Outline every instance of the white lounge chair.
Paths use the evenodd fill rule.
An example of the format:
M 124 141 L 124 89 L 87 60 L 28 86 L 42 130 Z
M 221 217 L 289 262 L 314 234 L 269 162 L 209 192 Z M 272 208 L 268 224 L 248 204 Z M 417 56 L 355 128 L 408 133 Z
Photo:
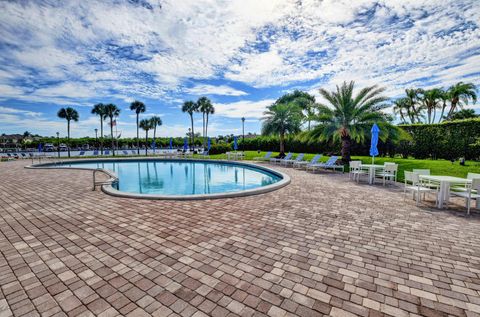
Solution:
M 336 169 L 340 169 L 343 173 L 344 167 L 343 165 L 336 165 L 337 159 L 338 161 L 338 156 L 332 156 L 324 163 L 310 164 L 307 169 L 308 170 L 312 169 L 310 170 L 314 171 L 318 169 L 332 169 L 335 171 Z
M 271 151 L 267 152 L 263 157 L 257 157 L 253 158 L 253 160 L 262 161 L 270 160 L 270 158 L 272 154 L 272 152 Z
M 293 163 L 293 167 L 301 169 L 305 167 L 306 168 L 309 166 L 307 165 L 316 164 L 320 160 L 322 156 L 321 154 L 317 154 L 309 161 L 297 161 Z
M 269 162 L 275 164 L 280 163 L 284 160 L 288 160 L 292 158 L 293 154 L 294 153 L 289 152 L 283 159 L 281 158 L 270 158 Z
M 284 159 L 281 163 L 282 164 L 287 167 L 287 166 L 292 165 L 292 167 L 294 163 L 297 162 L 303 161 L 304 153 L 300 153 L 295 159 L 291 159 L 287 160 Z

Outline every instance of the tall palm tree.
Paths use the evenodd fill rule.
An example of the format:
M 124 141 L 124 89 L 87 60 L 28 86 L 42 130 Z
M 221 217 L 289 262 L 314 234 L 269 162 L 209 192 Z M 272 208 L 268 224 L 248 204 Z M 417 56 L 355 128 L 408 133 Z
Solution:
M 449 88 L 448 90 L 450 97 L 451 106 L 449 111 L 447 117 L 450 117 L 457 109 L 457 107 L 462 108 L 464 104 L 468 104 L 470 98 L 475 104 L 477 100 L 476 87 L 473 83 L 467 83 L 459 82 Z
M 92 108 L 91 113 L 96 115 L 100 117 L 100 141 L 101 153 L 103 156 L 103 123 L 106 118 L 105 105 L 102 103 L 98 103 Z
M 191 136 L 190 134 L 191 142 L 192 146 L 194 147 L 195 138 L 194 129 L 193 113 L 197 111 L 197 105 L 195 102 L 191 101 L 186 101 L 182 106 L 182 112 L 187 113 L 189 114 L 191 121 Z
M 395 115 L 399 115 L 401 122 L 401 123 L 406 124 L 407 120 L 406 121 L 407 116 L 410 117 L 409 111 L 408 100 L 405 98 L 398 98 L 400 99 L 396 99 L 393 103 L 393 111 Z
M 153 123 L 151 119 L 142 119 L 139 124 L 140 128 L 141 128 L 146 132 L 145 139 L 145 155 L 148 155 L 148 131 L 153 128 Z
M 337 86 L 335 91 L 330 92 L 324 89 L 318 90 L 329 105 L 319 103 L 318 108 L 319 114 L 317 118 L 319 125 L 312 130 L 310 136 L 324 140 L 331 139 L 335 141 L 341 141 L 342 147 L 342 159 L 345 163 L 350 161 L 350 152 L 352 140 L 358 142 L 363 142 L 369 133 L 373 123 L 377 123 L 380 127 L 382 132 L 381 137 L 385 138 L 385 127 L 388 123 L 387 117 L 381 110 L 388 107 L 384 102 L 389 99 L 381 95 L 385 89 L 374 86 L 363 88 L 355 97 L 353 93 L 354 87 L 354 83 L 352 80 L 350 83 L 344 82 L 341 86 Z
M 214 113 L 214 108 L 210 100 L 206 97 L 202 97 L 197 100 L 197 111 L 201 113 L 202 113 L 202 135 L 203 139 L 202 144 L 205 148 L 206 135 L 207 133 L 208 119 L 208 115 Z
M 442 103 L 441 108 L 441 114 L 438 121 L 439 123 L 446 118 L 444 118 L 444 113 L 447 107 L 447 100 L 448 102 L 451 98 L 450 99 L 450 94 L 448 90 L 443 90 L 442 88 L 442 92 L 440 96 L 440 99 Z
M 153 138 L 155 142 L 156 136 L 156 131 L 157 127 L 162 125 L 163 123 L 160 117 L 158 116 L 152 116 L 150 119 L 152 125 L 153 131 Z
M 70 123 L 72 120 L 76 122 L 78 121 L 79 117 L 79 116 L 78 112 L 74 109 L 70 107 L 66 107 L 68 108 L 62 108 L 58 111 L 57 115 L 59 118 L 66 119 L 67 121 L 67 138 L 68 142 L 67 146 L 68 150 L 68 157 L 70 157 Z
M 136 117 L 137 138 L 137 154 L 141 154 L 139 152 L 139 117 L 140 113 L 144 113 L 146 111 L 146 107 L 144 103 L 136 100 L 130 104 L 130 110 L 135 111 Z
M 112 153 L 114 157 L 115 155 L 115 145 L 114 140 L 115 138 L 113 133 L 114 119 L 115 118 L 119 116 L 120 112 L 120 110 L 116 105 L 112 104 L 106 104 L 105 107 L 105 114 L 110 120 L 111 140 Z
M 425 90 L 421 90 L 419 97 L 422 103 L 424 109 L 426 109 L 427 113 L 427 123 L 430 124 L 434 122 L 435 121 L 436 111 L 439 105 L 439 102 L 443 93 L 441 89 L 439 88 L 432 88 L 434 89 Z
M 262 134 L 267 135 L 279 135 L 280 141 L 280 157 L 285 156 L 285 134 L 299 133 L 302 122 L 302 112 L 300 107 L 295 103 L 291 102 L 289 103 L 275 103 L 268 107 L 264 114 L 262 128 Z

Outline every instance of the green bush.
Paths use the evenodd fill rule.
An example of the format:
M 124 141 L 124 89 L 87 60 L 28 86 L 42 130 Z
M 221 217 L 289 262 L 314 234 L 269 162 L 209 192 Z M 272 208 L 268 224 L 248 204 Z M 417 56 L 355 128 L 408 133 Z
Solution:
M 213 155 L 216 154 L 222 154 L 232 150 L 232 145 L 227 143 L 220 143 L 218 144 L 212 144 L 210 150 L 209 149 L 209 154 Z

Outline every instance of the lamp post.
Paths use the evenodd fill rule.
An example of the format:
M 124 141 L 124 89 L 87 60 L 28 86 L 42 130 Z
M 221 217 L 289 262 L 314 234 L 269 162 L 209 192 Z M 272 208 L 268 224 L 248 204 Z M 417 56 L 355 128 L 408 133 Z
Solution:
M 245 133 L 244 128 L 245 117 L 243 117 L 241 118 L 242 124 L 242 150 L 244 153 L 245 149 L 244 137 Z
M 59 132 L 56 132 L 57 138 L 57 146 L 58 158 L 60 158 L 60 145 Z
M 96 139 L 95 145 L 96 150 L 98 147 L 98 137 L 97 132 L 98 134 L 98 129 L 96 128 L 94 129 L 95 133 L 95 141 Z

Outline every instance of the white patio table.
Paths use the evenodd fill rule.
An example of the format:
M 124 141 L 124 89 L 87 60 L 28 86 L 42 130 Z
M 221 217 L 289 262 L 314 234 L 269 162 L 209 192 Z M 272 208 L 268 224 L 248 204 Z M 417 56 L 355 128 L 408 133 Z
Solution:
M 361 164 L 361 168 L 364 169 L 368 169 L 369 173 L 369 184 L 373 184 L 375 176 L 376 170 L 380 170 L 384 168 L 384 165 L 374 164 Z
M 448 204 L 450 193 L 450 186 L 453 184 L 458 184 L 463 185 L 470 184 L 471 180 L 464 178 L 454 177 L 450 176 L 432 175 L 419 175 L 419 179 L 426 180 L 440 184 L 440 186 L 438 194 L 439 196 L 437 200 L 437 207 L 442 209 L 446 201 Z

